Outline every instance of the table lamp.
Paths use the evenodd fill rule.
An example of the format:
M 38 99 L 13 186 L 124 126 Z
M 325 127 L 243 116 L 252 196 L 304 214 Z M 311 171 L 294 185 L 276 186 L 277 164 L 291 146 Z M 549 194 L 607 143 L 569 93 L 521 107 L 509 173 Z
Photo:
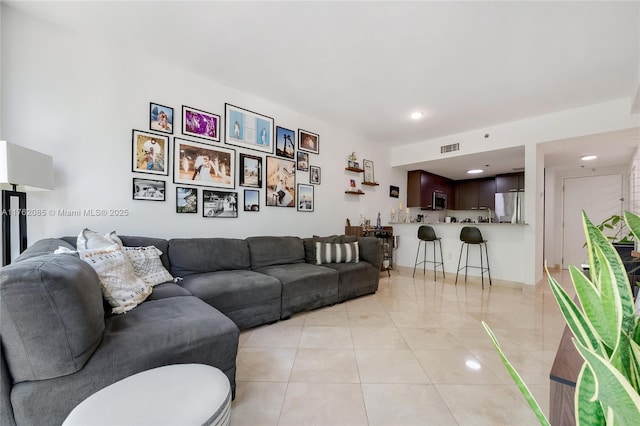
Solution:
M 20 253 L 27 248 L 27 227 L 26 192 L 37 190 L 53 190 L 53 162 L 51 156 L 4 141 L 0 141 L 0 188 L 2 188 L 2 232 L 3 266 L 11 263 L 11 216 L 17 216 L 19 223 L 19 241 Z M 11 209 L 11 200 L 14 196 L 18 201 L 18 209 Z

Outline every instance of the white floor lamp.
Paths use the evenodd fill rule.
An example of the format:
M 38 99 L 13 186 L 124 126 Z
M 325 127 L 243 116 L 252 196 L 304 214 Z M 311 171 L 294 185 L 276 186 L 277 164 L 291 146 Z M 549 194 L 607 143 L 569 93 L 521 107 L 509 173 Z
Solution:
M 3 250 L 2 261 L 3 266 L 11 263 L 12 230 L 11 221 L 12 216 L 18 218 L 20 253 L 27 248 L 27 222 L 26 191 L 39 190 L 50 190 L 54 189 L 53 174 L 53 161 L 51 156 L 4 141 L 0 141 L 0 186 L 2 190 L 2 246 Z M 12 198 L 18 198 L 18 208 L 12 208 Z

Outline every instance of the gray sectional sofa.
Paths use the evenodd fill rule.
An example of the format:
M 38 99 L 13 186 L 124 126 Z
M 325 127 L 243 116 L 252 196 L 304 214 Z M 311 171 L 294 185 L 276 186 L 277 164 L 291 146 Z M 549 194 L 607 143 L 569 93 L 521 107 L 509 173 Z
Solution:
M 217 367 L 227 375 L 234 391 L 239 330 L 288 318 L 295 313 L 341 302 L 354 297 L 373 293 L 377 290 L 382 259 L 381 245 L 376 238 L 339 236 L 321 238 L 275 237 L 171 239 L 120 236 L 125 246 L 156 246 L 162 253 L 161 260 L 165 268 L 181 281 L 158 284 L 144 302 L 126 314 L 112 315 L 101 294 L 100 283 L 93 268 L 73 254 L 52 254 L 59 246 L 75 249 L 75 237 L 41 240 L 30 247 L 10 265 L 0 270 L 0 425 L 36 425 L 60 424 L 77 404 L 100 389 L 137 372 L 172 363 L 201 363 Z M 316 264 L 315 242 L 341 242 L 358 241 L 359 262 Z

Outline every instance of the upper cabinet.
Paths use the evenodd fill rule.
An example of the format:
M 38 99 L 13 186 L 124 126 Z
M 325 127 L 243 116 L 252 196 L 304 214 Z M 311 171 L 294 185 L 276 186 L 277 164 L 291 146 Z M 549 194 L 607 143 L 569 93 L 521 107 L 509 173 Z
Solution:
M 418 207 L 426 209 L 432 209 L 433 192 L 441 192 L 447 195 L 447 208 L 451 209 L 454 208 L 454 181 L 422 170 L 408 171 L 407 180 L 407 207 Z
M 496 180 L 493 178 L 488 178 L 484 179 L 476 179 L 456 181 L 455 190 L 455 205 L 457 210 L 494 209 L 495 205 Z
M 524 173 L 522 172 L 520 173 L 515 173 L 500 175 L 496 175 L 496 193 L 519 192 L 524 191 Z

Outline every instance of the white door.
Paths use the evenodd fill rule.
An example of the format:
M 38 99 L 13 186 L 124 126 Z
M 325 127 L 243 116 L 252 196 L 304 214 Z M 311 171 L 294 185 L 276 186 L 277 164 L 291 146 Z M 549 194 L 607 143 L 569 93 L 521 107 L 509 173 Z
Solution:
M 622 174 L 614 175 L 590 176 L 564 179 L 563 204 L 563 268 L 567 269 L 569 265 L 579 266 L 587 261 L 587 252 L 584 246 L 585 238 L 581 218 L 581 210 L 585 211 L 591 222 L 597 225 L 609 216 L 622 213 Z

